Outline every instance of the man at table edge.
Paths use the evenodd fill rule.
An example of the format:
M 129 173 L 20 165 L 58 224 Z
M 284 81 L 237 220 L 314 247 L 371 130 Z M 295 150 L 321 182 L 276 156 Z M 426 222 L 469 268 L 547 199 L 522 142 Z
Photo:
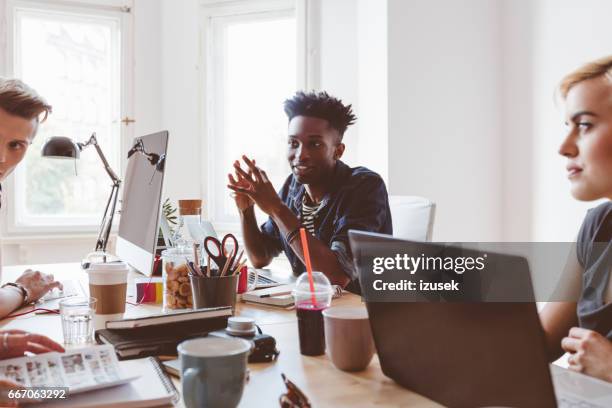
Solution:
M 307 238 L 313 270 L 324 272 L 331 282 L 355 292 L 360 292 L 348 240 L 348 229 L 392 234 L 392 224 L 386 187 L 381 177 L 376 173 L 364 167 L 350 167 L 340 160 L 345 150 L 343 139 L 345 130 L 356 121 L 351 105 L 345 106 L 342 101 L 324 92 L 297 92 L 292 98 L 285 101 L 284 110 L 288 118 L 287 159 L 292 172 L 277 194 L 265 171 L 257 166 L 255 160 L 242 156 L 247 168 L 243 170 L 238 160 L 234 162 L 234 174 L 229 174 L 228 188 L 234 191 L 233 195 L 240 214 L 241 224 L 247 254 L 253 266 L 259 268 L 267 266 L 281 252 L 285 253 L 291 264 L 295 276 L 306 270 L 299 230 L 302 225 L 308 231 Z M 270 217 L 260 228 L 255 216 L 254 203 Z
M 40 123 L 44 121 L 51 110 L 51 106 L 31 88 L 19 80 L 0 78 L 0 182 L 6 179 L 23 159 L 35 136 Z M 59 282 L 54 281 L 53 276 L 36 271 L 27 270 L 13 282 L 9 282 L 0 287 L 0 320 L 14 310 L 35 301 L 51 289 L 55 287 L 62 287 Z M 46 336 L 27 332 L 20 330 L 0 330 L 0 360 L 8 358 L 23 356 L 26 352 L 38 354 L 53 351 L 64 352 L 63 347 Z M 18 403 L 13 399 L 6 399 L 4 391 L 21 387 L 7 378 L 0 378 L 0 403 L 4 406 L 13 406 Z
M 23 159 L 37 132 L 40 123 L 45 121 L 52 107 L 34 90 L 20 80 L 0 78 L 0 182 L 3 182 Z M 5 283 L 0 289 L 0 318 L 4 317 L 17 308 L 34 302 L 55 287 L 61 287 L 60 282 L 55 282 L 52 275 L 30 270 L 26 270 L 15 282 Z

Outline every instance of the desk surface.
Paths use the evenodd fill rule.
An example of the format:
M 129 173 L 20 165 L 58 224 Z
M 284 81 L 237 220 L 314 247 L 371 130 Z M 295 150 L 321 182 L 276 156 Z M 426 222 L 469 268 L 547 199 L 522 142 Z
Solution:
M 268 363 L 249 364 L 250 377 L 239 407 L 278 406 L 278 398 L 285 390 L 280 374 L 283 373 L 304 391 L 314 407 L 345 406 L 386 406 L 439 407 L 440 405 L 426 398 L 399 386 L 383 375 L 376 355 L 366 370 L 356 373 L 346 373 L 335 368 L 327 356 L 309 357 L 300 355 L 295 312 L 263 306 L 242 303 L 237 306 L 237 315 L 253 317 L 265 332 L 275 337 L 281 354 L 276 362 Z M 31 314 L 16 318 L 0 321 L 0 329 L 20 329 L 44 334 L 61 343 L 63 339 L 59 315 L 37 315 Z M 5 267 L 2 272 L 2 282 L 14 280 L 27 268 L 54 274 L 57 280 L 79 280 L 87 291 L 87 277 L 78 264 L 49 264 L 45 265 Z M 140 316 L 160 312 L 160 305 L 142 305 L 136 306 L 126 305 L 126 317 Z M 361 305 L 361 299 L 357 296 L 348 294 L 334 301 L 334 305 Z M 128 289 L 128 300 L 133 291 L 133 278 L 141 275 L 131 274 Z M 175 384 L 180 392 L 180 382 L 175 379 Z

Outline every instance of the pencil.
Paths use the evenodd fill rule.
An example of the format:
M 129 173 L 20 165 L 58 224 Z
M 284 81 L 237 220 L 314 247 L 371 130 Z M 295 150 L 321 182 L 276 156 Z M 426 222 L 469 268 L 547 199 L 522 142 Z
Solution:
M 247 261 L 247 259 L 246 259 L 240 263 L 237 268 L 233 271 L 232 275 L 234 275 L 239 272 L 246 263 Z
M 235 266 L 240 264 L 241 259 L 242 261 L 242 255 L 243 257 L 244 250 L 241 250 L 239 254 L 238 258 L 237 258 L 232 266 L 230 266 L 230 270 L 235 270 Z
M 230 256 L 227 258 L 221 273 L 220 276 L 225 276 L 225 274 L 229 267 L 231 262 L 231 259 L 234 257 L 235 253 L 235 248 L 233 248 L 230 253 Z
M 207 277 L 211 277 L 210 264 L 210 256 L 207 257 L 207 262 L 206 275 Z

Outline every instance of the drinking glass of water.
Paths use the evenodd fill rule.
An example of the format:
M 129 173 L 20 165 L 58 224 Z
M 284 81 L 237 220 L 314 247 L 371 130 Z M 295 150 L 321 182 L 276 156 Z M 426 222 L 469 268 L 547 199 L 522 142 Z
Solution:
M 93 321 L 96 309 L 97 299 L 90 297 L 70 297 L 59 302 L 64 340 L 64 344 L 69 345 L 80 344 L 84 344 L 93 342 L 93 333 L 94 325 Z

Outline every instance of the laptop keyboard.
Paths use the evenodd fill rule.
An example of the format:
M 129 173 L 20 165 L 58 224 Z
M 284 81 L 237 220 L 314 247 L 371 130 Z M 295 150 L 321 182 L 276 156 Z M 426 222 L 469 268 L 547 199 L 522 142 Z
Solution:
M 260 275 L 258 277 L 257 283 L 258 285 L 262 285 L 277 284 L 277 282 L 267 277 Z M 250 274 L 248 278 L 249 278 L 249 284 L 253 284 L 254 282 L 255 275 L 254 274 Z
M 604 408 L 598 405 L 590 403 L 586 401 L 567 396 L 563 396 L 558 399 L 558 408 Z

